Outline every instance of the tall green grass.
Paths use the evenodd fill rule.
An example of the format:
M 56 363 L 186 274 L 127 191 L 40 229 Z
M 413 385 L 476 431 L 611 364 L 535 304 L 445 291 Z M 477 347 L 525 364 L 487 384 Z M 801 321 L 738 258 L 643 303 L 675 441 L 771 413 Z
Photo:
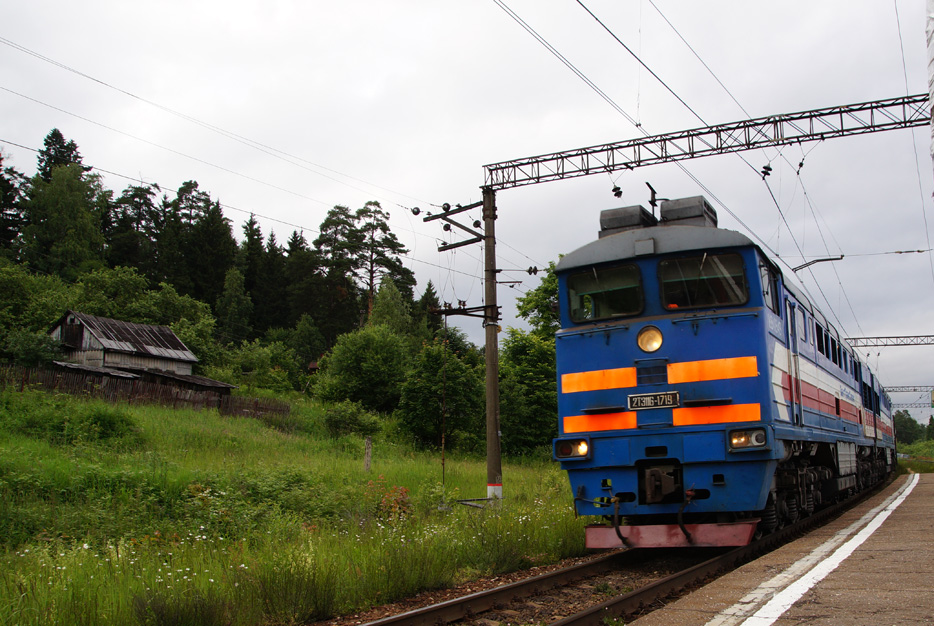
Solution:
M 0 392 L 0 624 L 303 624 L 486 574 L 555 561 L 584 551 L 582 522 L 574 518 L 565 476 L 548 462 L 527 459 L 504 467 L 506 499 L 497 508 L 475 509 L 455 504 L 456 499 L 485 496 L 485 465 L 481 460 L 448 456 L 442 486 L 440 457 L 412 449 L 396 436 L 376 437 L 371 472 L 363 471 L 363 440 L 350 436 L 328 438 L 320 407 L 308 401 L 296 404 L 290 429 L 271 427 L 251 419 L 222 417 L 216 413 L 108 405 L 41 394 Z
M 909 458 L 900 458 L 898 464 L 901 472 L 911 471 L 917 473 L 927 473 L 934 472 L 934 440 L 922 440 L 908 445 L 900 444 L 898 451 L 902 454 L 907 454 Z

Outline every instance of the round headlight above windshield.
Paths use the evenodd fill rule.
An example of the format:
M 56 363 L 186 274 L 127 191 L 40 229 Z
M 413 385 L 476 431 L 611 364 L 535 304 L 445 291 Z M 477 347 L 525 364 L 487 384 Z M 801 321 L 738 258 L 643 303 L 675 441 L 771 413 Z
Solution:
M 640 349 L 648 353 L 657 351 L 661 346 L 663 342 L 662 332 L 654 326 L 647 326 L 640 331 L 637 338 L 637 343 Z

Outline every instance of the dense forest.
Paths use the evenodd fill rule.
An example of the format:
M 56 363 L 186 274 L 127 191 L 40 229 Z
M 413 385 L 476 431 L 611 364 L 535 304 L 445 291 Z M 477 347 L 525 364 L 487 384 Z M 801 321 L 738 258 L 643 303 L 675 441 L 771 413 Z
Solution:
M 152 185 L 130 185 L 118 194 L 104 187 L 101 177 L 83 163 L 78 146 L 55 128 L 45 138 L 32 178 L 0 162 L 0 357 L 7 362 L 33 366 L 55 361 L 59 350 L 46 333 L 66 309 L 133 322 L 169 325 L 199 359 L 198 373 L 248 389 L 309 393 L 340 408 L 342 428 L 368 430 L 392 415 L 421 446 L 437 447 L 445 435 L 446 445 L 471 450 L 483 446 L 483 355 L 461 332 L 443 328 L 438 296 L 430 280 L 419 293 L 414 275 L 401 261 L 408 252 L 391 230 L 387 213 L 374 200 L 355 210 L 339 205 L 328 211 L 311 243 L 296 230 L 282 246 L 271 231 L 266 237 L 251 214 L 238 241 L 219 201 L 190 180 L 171 193 Z M 548 444 L 555 431 L 556 393 L 554 370 L 554 275 L 549 271 L 542 283 L 519 300 L 520 314 L 531 324 L 531 331 L 506 329 L 501 352 L 501 415 L 504 453 L 522 454 Z

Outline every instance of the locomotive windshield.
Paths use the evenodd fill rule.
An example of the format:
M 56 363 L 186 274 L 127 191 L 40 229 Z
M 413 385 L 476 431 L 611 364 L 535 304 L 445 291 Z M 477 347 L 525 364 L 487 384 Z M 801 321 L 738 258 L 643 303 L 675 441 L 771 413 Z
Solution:
M 635 315 L 641 312 L 643 307 L 643 293 L 640 271 L 634 264 L 608 268 L 591 268 L 585 272 L 569 276 L 568 283 L 571 317 L 574 322 L 579 322 Z
M 663 306 L 668 310 L 687 308 L 742 305 L 748 301 L 748 289 L 742 259 L 739 254 L 713 254 L 705 253 L 699 256 L 664 260 L 659 263 L 658 274 L 662 289 Z

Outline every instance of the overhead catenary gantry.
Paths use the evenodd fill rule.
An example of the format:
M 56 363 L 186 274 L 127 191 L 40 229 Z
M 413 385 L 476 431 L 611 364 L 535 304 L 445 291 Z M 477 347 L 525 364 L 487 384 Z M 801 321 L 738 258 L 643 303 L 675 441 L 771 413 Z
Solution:
M 496 163 L 485 166 L 485 188 L 503 189 L 551 181 L 714 155 L 926 125 L 930 123 L 931 115 L 927 94 L 915 95 L 765 117 L 639 138 Z
M 866 337 L 845 338 L 852 348 L 864 347 L 912 346 L 929 345 L 934 345 L 934 335 L 917 335 L 913 336 Z

